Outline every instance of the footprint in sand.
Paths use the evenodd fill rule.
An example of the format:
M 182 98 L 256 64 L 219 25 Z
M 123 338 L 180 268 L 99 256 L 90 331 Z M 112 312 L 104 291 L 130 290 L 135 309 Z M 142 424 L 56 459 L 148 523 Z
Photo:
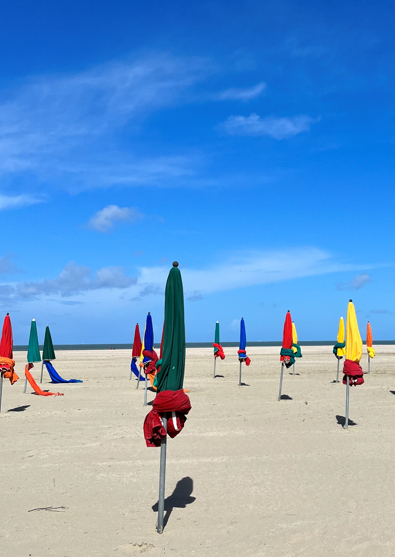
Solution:
M 153 548 L 154 550 L 154 545 L 145 543 L 145 542 L 140 543 L 134 542 L 136 543 L 127 544 L 119 546 L 118 548 L 122 553 L 127 554 L 140 554 L 149 553 Z

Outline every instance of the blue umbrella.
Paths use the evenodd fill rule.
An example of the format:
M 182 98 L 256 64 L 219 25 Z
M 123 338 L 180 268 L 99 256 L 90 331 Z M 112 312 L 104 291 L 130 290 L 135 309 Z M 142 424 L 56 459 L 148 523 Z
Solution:
M 250 364 L 250 360 L 247 355 L 246 352 L 246 338 L 245 323 L 243 318 L 241 319 L 240 328 L 240 338 L 239 349 L 238 353 L 240 365 L 239 376 L 239 386 L 243 385 L 242 384 L 241 380 L 242 368 L 242 363 L 244 362 L 248 367 Z
M 241 319 L 240 328 L 240 336 L 239 351 L 241 351 L 245 352 L 246 348 L 246 338 L 245 323 L 243 318 Z M 240 359 L 246 359 L 246 354 L 240 353 L 239 356 Z
M 144 337 L 144 350 L 151 351 L 153 350 L 154 340 L 153 326 L 152 321 L 152 317 L 150 313 L 148 313 L 147 317 L 145 330 Z M 148 357 L 144 356 L 143 361 L 144 364 L 148 363 L 151 359 Z
M 144 351 L 148 351 L 153 352 L 154 336 L 153 329 L 152 318 L 150 313 L 148 313 L 146 323 L 144 335 Z M 144 406 L 147 406 L 147 392 L 148 384 L 147 375 L 145 375 L 144 403 Z M 149 357 L 145 356 L 143 358 L 143 363 L 144 365 L 148 364 L 151 360 Z

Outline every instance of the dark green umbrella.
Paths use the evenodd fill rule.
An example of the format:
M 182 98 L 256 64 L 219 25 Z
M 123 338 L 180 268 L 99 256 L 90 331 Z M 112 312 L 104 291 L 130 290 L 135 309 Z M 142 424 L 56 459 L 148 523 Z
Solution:
M 43 355 L 42 359 L 45 361 L 50 361 L 56 359 L 52 340 L 50 330 L 48 325 L 47 325 L 45 330 L 45 334 L 43 350 Z
M 40 362 L 41 360 L 39 345 L 38 340 L 36 321 L 33 319 L 31 323 L 31 327 L 30 332 L 28 349 L 27 358 L 28 363 Z M 27 377 L 25 377 L 25 386 L 24 391 L 26 394 L 27 384 Z
M 183 388 L 185 364 L 185 334 L 184 301 L 183 287 L 181 275 L 177 262 L 174 262 L 169 274 L 166 285 L 165 294 L 165 312 L 163 342 L 163 349 L 161 369 L 157 376 L 157 392 L 166 391 L 166 390 L 177 391 Z M 164 525 L 164 511 L 165 487 L 167 434 L 161 442 L 160 468 L 158 510 L 158 522 L 157 529 L 158 533 L 162 533 Z M 167 432 L 167 417 L 162 418 L 163 426 Z
M 174 262 L 169 274 L 166 285 L 165 294 L 165 313 L 164 324 L 163 351 L 161 369 L 157 377 L 157 392 L 168 390 L 176 391 L 183 388 L 185 365 L 185 330 L 184 307 L 184 297 L 182 280 L 180 271 L 178 268 L 178 263 Z
M 43 377 L 43 371 L 44 361 L 50 361 L 56 359 L 55 353 L 54 350 L 50 331 L 49 327 L 47 324 L 45 331 L 45 336 L 44 341 L 42 363 L 40 383 L 42 383 Z

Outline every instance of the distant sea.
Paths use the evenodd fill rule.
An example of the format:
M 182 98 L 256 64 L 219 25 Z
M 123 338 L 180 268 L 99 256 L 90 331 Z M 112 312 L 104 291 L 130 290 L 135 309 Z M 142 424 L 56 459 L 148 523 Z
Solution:
M 121 349 L 132 349 L 132 344 L 68 344 L 66 345 L 54 345 L 55 350 L 98 350 Z M 337 342 L 333 340 L 331 341 L 311 341 L 299 342 L 300 346 L 333 346 Z M 283 342 L 279 341 L 265 342 L 261 341 L 249 341 L 246 346 L 281 346 Z M 213 346 L 212 342 L 202 342 L 198 343 L 186 343 L 187 348 L 212 348 Z M 395 340 L 390 340 L 388 341 L 374 341 L 374 345 L 395 345 Z M 220 344 L 224 347 L 239 347 L 239 342 L 224 342 Z M 13 347 L 15 351 L 27 351 L 28 347 L 27 345 L 21 345 Z M 159 349 L 161 345 L 155 344 L 155 349 Z M 39 347 L 42 351 L 42 346 Z

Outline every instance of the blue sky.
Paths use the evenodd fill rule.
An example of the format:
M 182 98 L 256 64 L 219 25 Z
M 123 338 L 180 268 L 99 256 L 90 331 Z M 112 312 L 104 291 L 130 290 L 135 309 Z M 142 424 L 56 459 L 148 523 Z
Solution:
M 186 298 L 187 341 L 208 341 L 213 337 L 215 321 L 220 320 L 222 341 L 238 340 L 239 318 L 245 317 L 248 340 L 280 340 L 286 310 L 290 309 L 301 340 L 325 340 L 335 338 L 339 316 L 346 314 L 348 298 L 354 298 L 363 338 L 370 318 L 375 339 L 395 339 L 394 266 L 394 94 L 395 90 L 393 21 L 395 8 L 391 2 L 234 1 L 166 2 L 20 1 L 0 5 L 2 68 L 0 79 L 0 213 L 2 224 L 0 255 L 0 307 L 11 314 L 16 344 L 27 344 L 30 320 L 36 318 L 40 337 L 49 323 L 55 343 L 131 342 L 136 321 L 143 325 L 147 311 L 152 313 L 157 341 L 162 327 L 165 280 L 173 259 L 180 261 Z

